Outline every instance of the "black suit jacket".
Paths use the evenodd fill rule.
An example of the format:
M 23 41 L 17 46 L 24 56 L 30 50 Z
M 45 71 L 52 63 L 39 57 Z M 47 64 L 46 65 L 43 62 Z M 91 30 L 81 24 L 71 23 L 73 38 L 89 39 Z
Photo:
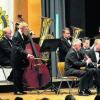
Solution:
M 96 67 L 97 60 L 96 57 L 94 49 L 90 50 L 90 52 L 88 54 L 88 55 L 91 59 L 93 63 L 88 65 L 90 66 L 88 67 L 92 67 L 95 66 Z M 99 65 L 100 63 L 100 58 L 98 63 Z M 99 53 L 99 58 L 100 56 L 100 51 Z
M 65 58 L 67 53 L 71 47 L 71 46 L 68 41 L 68 40 L 62 37 L 61 39 L 61 43 L 59 49 L 59 60 L 63 62 L 65 61 Z
M 86 64 L 83 60 L 83 59 L 82 55 L 78 52 L 78 55 L 77 53 L 72 47 L 67 54 L 65 60 L 65 71 L 71 68 L 80 69 L 80 67 L 85 66 L 86 66 Z
M 3 65 L 10 65 L 11 61 L 10 63 L 11 52 L 12 48 L 11 50 L 12 46 L 12 41 L 10 39 L 8 42 L 8 39 L 4 37 L 2 37 L 4 38 L 0 40 L 0 64 Z
M 12 54 L 11 58 L 13 66 L 18 68 L 22 68 L 27 66 L 28 64 L 27 56 L 27 52 L 25 51 L 26 39 L 23 39 L 19 32 L 20 31 L 16 31 L 12 39 L 14 43 L 13 49 L 12 50 Z
M 92 51 L 91 49 L 88 55 L 91 59 L 93 62 L 97 62 L 95 52 L 92 48 Z

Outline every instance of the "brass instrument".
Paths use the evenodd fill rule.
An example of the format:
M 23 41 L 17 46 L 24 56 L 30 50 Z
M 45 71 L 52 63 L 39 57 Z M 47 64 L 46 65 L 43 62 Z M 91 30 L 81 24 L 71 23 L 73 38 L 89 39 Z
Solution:
M 41 26 L 40 35 L 40 39 L 39 43 L 40 47 L 41 47 L 44 40 L 47 39 L 53 39 L 55 37 L 53 35 L 48 33 L 49 31 L 49 29 L 52 23 L 53 23 L 53 19 L 45 17 L 42 17 L 41 20 Z M 49 60 L 49 52 L 42 52 L 42 59 L 46 59 L 43 61 L 47 61 L 48 58 Z
M 83 29 L 76 27 L 72 27 L 73 31 L 72 41 L 72 45 L 73 43 L 77 38 L 78 40 L 78 38 L 80 34 L 83 30 Z
M 42 17 L 41 20 L 41 28 L 40 35 L 40 39 L 39 43 L 41 47 L 43 42 L 48 36 L 50 39 L 50 35 L 52 38 L 51 34 L 48 34 L 49 29 L 52 23 L 53 23 L 53 19 L 45 17 Z

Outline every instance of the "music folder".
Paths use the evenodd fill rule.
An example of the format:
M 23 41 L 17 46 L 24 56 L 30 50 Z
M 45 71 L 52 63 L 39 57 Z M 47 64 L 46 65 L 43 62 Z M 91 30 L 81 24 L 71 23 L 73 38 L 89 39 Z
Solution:
M 55 50 L 59 47 L 60 43 L 61 40 L 59 39 L 45 39 L 42 44 L 42 45 L 40 49 L 41 52 L 52 51 L 57 51 Z

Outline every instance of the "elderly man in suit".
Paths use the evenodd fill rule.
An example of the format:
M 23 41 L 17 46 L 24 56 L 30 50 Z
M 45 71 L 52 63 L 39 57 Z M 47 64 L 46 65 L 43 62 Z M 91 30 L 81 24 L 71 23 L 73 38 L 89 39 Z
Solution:
M 13 41 L 11 39 L 11 34 L 12 32 L 10 28 L 8 27 L 4 28 L 3 31 L 4 36 L 0 41 L 0 65 L 5 66 L 12 66 L 11 63 L 11 54 L 13 43 Z M 9 81 L 13 81 L 13 69 L 10 74 L 11 75 L 9 75 L 7 80 Z
M 80 77 L 79 91 L 79 95 L 86 96 L 91 94 L 90 90 L 89 92 L 89 88 L 92 78 L 93 78 L 93 74 L 91 70 L 83 71 L 79 68 L 85 66 L 87 66 L 90 62 L 91 64 L 91 59 L 90 58 L 84 59 L 84 56 L 81 55 L 79 51 L 80 51 L 81 47 L 81 41 L 78 39 L 77 39 L 73 42 L 72 47 L 67 54 L 65 60 L 65 76 L 73 75 L 79 77 Z
M 0 65 L 11 65 L 10 57 L 11 55 L 12 42 L 11 38 L 11 34 L 12 32 L 10 28 L 8 27 L 7 27 L 3 29 L 4 36 L 0 41 Z
M 23 87 L 23 75 L 25 67 L 27 67 L 29 63 L 28 62 L 27 56 L 28 57 L 33 57 L 33 55 L 29 54 L 25 51 L 25 46 L 27 43 L 28 39 L 27 35 L 28 37 L 28 30 L 29 32 L 28 25 L 28 24 L 24 22 L 21 22 L 19 25 L 19 29 L 15 32 L 13 37 L 12 39 L 14 43 L 14 46 L 12 52 L 11 61 L 12 59 L 12 64 L 14 68 L 14 93 L 17 94 L 26 94 L 26 92 L 24 92 Z

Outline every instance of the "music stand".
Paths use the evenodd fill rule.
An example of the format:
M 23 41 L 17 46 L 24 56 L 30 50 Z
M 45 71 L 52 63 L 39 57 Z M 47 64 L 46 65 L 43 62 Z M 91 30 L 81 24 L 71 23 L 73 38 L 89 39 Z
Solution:
M 35 42 L 33 43 L 39 44 L 40 38 L 38 37 L 34 38 L 31 39 Z
M 41 52 L 50 52 L 51 55 L 51 52 L 55 52 L 59 46 L 60 44 L 60 39 L 47 39 L 45 40 L 44 40 L 42 45 L 40 49 Z M 52 72 L 53 65 L 52 61 L 54 60 L 51 60 L 51 69 L 50 74 L 51 76 L 50 85 L 49 89 L 50 87 L 53 91 L 54 90 L 55 93 L 57 93 L 57 89 L 53 83 L 52 82 L 53 70 Z M 56 61 L 55 64 L 56 66 Z

